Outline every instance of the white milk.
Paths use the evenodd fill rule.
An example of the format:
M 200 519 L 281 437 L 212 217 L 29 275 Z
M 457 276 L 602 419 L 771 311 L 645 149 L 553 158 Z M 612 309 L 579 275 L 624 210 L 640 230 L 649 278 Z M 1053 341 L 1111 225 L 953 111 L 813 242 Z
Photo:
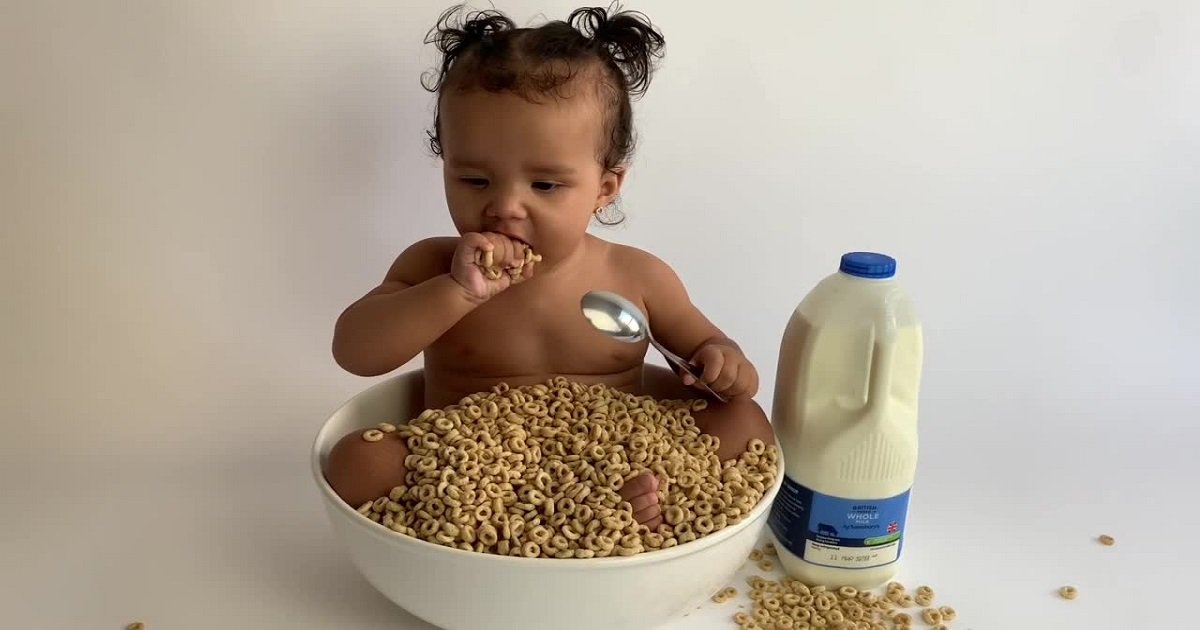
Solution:
M 786 478 L 774 503 L 769 521 L 785 571 L 805 583 L 873 588 L 894 577 L 902 547 L 909 492 L 913 484 L 918 452 L 917 425 L 918 395 L 922 363 L 922 332 L 911 301 L 894 280 L 895 260 L 881 254 L 853 253 L 843 256 L 840 270 L 819 283 L 796 308 L 783 334 L 771 417 L 784 457 Z

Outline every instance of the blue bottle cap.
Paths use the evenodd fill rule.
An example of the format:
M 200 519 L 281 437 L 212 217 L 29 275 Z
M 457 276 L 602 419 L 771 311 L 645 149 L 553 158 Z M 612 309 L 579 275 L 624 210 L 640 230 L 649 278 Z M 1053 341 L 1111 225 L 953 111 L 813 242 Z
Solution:
M 850 252 L 841 256 L 840 271 L 856 277 L 875 279 L 883 279 L 895 276 L 896 262 L 892 257 L 882 254 L 870 252 Z

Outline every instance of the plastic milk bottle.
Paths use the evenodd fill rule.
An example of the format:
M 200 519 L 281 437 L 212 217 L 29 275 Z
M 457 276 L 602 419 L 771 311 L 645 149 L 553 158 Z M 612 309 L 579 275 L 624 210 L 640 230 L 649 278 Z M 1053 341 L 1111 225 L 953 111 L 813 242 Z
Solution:
M 907 510 L 918 454 L 917 413 L 923 349 L 922 332 L 911 301 L 894 279 L 896 260 L 883 254 L 856 252 L 843 255 L 839 271 L 821 281 L 795 309 L 782 338 L 771 419 L 785 460 L 785 477 L 769 518 L 783 568 L 792 576 L 811 585 L 875 587 L 894 577 L 902 548 Z

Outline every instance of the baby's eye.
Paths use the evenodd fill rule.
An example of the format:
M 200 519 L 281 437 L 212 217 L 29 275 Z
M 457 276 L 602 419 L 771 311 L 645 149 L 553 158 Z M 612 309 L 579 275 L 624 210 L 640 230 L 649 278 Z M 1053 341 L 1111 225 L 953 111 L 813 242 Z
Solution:
M 543 192 L 550 192 L 558 188 L 561 185 L 553 182 L 546 182 L 534 182 L 532 185 L 534 189 Z
M 484 178 L 474 177 L 463 177 L 459 179 L 470 187 L 482 189 L 488 185 L 488 180 Z

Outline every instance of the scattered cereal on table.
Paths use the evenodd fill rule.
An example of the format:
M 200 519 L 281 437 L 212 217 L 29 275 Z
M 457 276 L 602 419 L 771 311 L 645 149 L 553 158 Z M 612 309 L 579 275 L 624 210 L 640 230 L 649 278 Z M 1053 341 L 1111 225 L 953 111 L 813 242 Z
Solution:
M 791 577 L 771 580 L 754 574 L 746 579 L 752 589 L 749 595 L 750 611 L 734 614 L 733 620 L 741 630 L 772 628 L 779 630 L 809 629 L 830 630 L 913 630 L 915 621 L 914 615 L 906 612 L 886 596 L 894 593 L 898 599 L 912 599 L 907 588 L 895 581 L 882 589 L 863 590 L 847 586 L 808 585 Z M 948 606 L 913 611 L 932 630 L 950 630 L 949 623 L 957 617 L 956 611 Z M 935 595 L 931 587 L 923 586 L 912 592 L 919 597 L 932 599 Z
M 738 595 L 737 590 L 733 587 L 725 587 L 712 596 L 712 601 L 719 604 L 723 604 L 731 600 Z

